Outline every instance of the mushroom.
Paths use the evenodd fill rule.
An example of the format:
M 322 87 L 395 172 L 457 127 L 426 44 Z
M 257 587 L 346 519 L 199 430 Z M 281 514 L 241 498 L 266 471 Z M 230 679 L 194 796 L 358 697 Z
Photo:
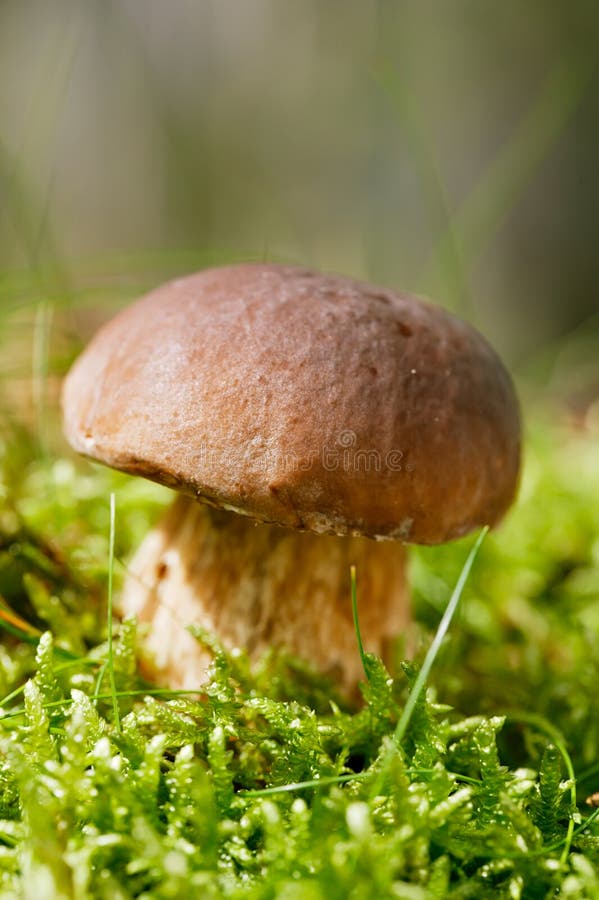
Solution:
M 349 593 L 349 565 L 356 564 L 360 582 L 360 621 L 364 646 L 388 659 L 391 643 L 409 624 L 405 543 L 442 543 L 499 520 L 515 497 L 520 457 L 519 408 L 510 377 L 492 348 L 473 327 L 421 299 L 343 277 L 280 264 L 244 264 L 208 270 L 169 282 L 124 309 L 98 332 L 66 377 L 63 393 L 65 433 L 74 449 L 109 466 L 166 484 L 180 495 L 136 553 L 124 586 L 121 608 L 146 623 L 145 664 L 153 676 L 175 687 L 196 688 L 205 678 L 210 656 L 186 628 L 194 623 L 214 632 L 225 647 L 245 647 L 253 657 L 270 645 L 284 646 L 353 691 L 360 674 Z

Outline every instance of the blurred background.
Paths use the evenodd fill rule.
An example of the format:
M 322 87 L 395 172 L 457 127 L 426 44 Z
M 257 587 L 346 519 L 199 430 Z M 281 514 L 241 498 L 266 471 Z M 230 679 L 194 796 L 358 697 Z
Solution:
M 60 377 L 83 341 L 121 304 L 163 279 L 208 265 L 250 259 L 289 261 L 341 272 L 428 295 L 473 322 L 489 337 L 515 372 L 560 401 L 573 417 L 583 420 L 599 395 L 599 5 L 586 1 L 510 0 L 499 5 L 472 0 L 135 0 L 0 0 L 0 345 L 4 407 L 34 408 L 42 390 L 53 396 Z

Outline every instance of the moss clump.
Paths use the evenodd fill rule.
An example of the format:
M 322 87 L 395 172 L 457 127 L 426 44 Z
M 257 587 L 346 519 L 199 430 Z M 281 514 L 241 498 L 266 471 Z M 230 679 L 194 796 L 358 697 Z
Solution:
M 177 694 L 143 683 L 136 670 L 136 625 L 129 621 L 113 624 L 113 652 L 109 658 L 105 609 L 110 491 L 117 490 L 117 561 L 126 557 L 166 498 L 161 489 L 63 460 L 31 460 L 18 442 L 7 442 L 4 457 L 4 509 L 0 516 L 0 622 L 6 628 L 0 658 L 0 896 L 86 897 L 423 898 L 494 898 L 594 897 L 599 879 L 599 822 L 584 799 L 599 788 L 599 710 L 597 704 L 599 609 L 599 468 L 588 437 L 538 429 L 530 443 L 521 502 L 504 527 L 486 540 L 467 585 L 458 616 L 432 668 L 429 680 L 397 742 L 398 722 L 471 541 L 415 554 L 413 570 L 423 653 L 390 675 L 378 660 L 367 655 L 363 706 L 354 710 L 297 661 L 271 653 L 253 670 L 243 653 L 226 654 L 209 635 L 197 635 L 215 654 L 209 682 L 200 694 Z M 115 719 L 109 669 L 113 675 L 119 716 Z

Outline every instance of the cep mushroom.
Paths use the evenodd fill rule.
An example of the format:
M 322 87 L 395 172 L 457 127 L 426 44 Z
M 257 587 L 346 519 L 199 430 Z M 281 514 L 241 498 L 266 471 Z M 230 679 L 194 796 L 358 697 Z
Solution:
M 195 623 L 215 632 L 226 647 L 245 646 L 253 656 L 269 645 L 284 646 L 352 690 L 360 676 L 348 587 L 349 564 L 356 564 L 360 580 L 360 619 L 365 647 L 387 659 L 391 641 L 406 627 L 409 617 L 405 543 L 433 544 L 458 538 L 478 526 L 496 524 L 511 503 L 517 486 L 520 454 L 519 410 L 511 379 L 490 345 L 469 325 L 421 299 L 343 277 L 282 265 L 244 264 L 204 271 L 167 283 L 125 309 L 99 331 L 68 374 L 63 393 L 65 432 L 74 449 L 107 465 L 169 485 L 180 495 L 135 555 L 123 590 L 122 609 L 147 624 L 146 661 L 154 676 L 173 686 L 196 687 L 204 680 L 209 658 L 185 626 Z

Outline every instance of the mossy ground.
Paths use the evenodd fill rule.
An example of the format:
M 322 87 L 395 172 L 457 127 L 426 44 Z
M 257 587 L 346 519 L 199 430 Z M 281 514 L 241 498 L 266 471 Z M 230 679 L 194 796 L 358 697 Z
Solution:
M 460 607 L 400 742 L 395 741 L 398 720 L 473 540 L 413 552 L 411 574 L 419 639 L 415 663 L 398 665 L 393 678 L 370 656 L 361 707 L 353 710 L 299 663 L 272 653 L 252 672 L 243 653 L 227 655 L 216 646 L 210 681 L 201 695 L 174 695 L 143 683 L 136 669 L 136 630 L 134 622 L 113 623 L 113 657 L 108 655 L 106 607 L 111 493 L 116 497 L 115 591 L 127 556 L 169 497 L 163 489 L 67 458 L 54 458 L 13 427 L 4 431 L 0 528 L 0 622 L 6 627 L 0 655 L 0 896 L 100 898 L 165 897 L 338 898 L 485 898 L 599 897 L 599 821 L 585 799 L 599 789 L 599 467 L 596 434 L 539 425 L 528 435 L 525 471 L 519 503 L 500 530 L 485 539 L 463 594 Z

